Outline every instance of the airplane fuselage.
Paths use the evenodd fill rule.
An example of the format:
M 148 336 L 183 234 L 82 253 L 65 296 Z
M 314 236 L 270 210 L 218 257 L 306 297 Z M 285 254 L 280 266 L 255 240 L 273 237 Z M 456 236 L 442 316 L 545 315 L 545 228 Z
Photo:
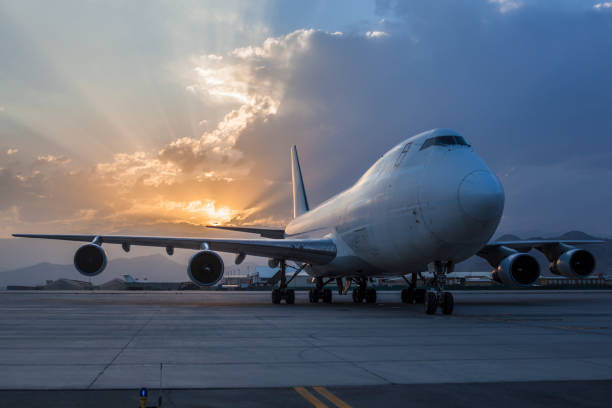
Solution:
M 435 129 L 409 138 L 384 154 L 353 186 L 311 210 L 295 218 L 285 229 L 286 238 L 331 238 L 337 246 L 337 257 L 328 264 L 309 267 L 308 272 L 315 276 L 373 276 L 394 275 L 424 271 L 431 262 L 438 261 L 457 263 L 473 255 L 488 242 L 498 225 L 503 211 L 504 193 L 500 182 L 484 162 L 456 132 L 446 129 Z

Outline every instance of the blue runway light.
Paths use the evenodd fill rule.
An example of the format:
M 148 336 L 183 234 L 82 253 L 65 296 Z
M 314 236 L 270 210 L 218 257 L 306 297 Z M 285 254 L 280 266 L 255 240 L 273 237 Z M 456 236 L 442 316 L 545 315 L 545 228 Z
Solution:
M 148 392 L 147 388 L 141 388 L 140 393 L 140 397 L 147 397 Z

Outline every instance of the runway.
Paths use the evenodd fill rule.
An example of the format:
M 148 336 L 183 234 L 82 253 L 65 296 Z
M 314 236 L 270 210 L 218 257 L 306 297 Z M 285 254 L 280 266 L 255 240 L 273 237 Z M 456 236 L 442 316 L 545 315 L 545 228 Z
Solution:
M 378 304 L 353 304 L 348 296 L 334 296 L 335 304 L 307 304 L 307 292 L 297 293 L 296 305 L 271 305 L 269 292 L 25 292 L 0 292 L 0 390 L 0 399 L 28 404 L 29 398 L 77 395 L 84 390 L 96 390 L 105 395 L 133 395 L 142 385 L 155 390 L 162 384 L 169 398 L 179 399 L 201 394 L 220 397 L 218 406 L 223 406 L 223 397 L 239 399 L 242 394 L 248 406 L 284 406 L 282 397 L 296 401 L 293 406 L 313 406 L 296 388 L 302 387 L 329 407 L 336 406 L 313 387 L 320 385 L 351 407 L 375 405 L 376 400 L 362 396 L 369 388 L 390 407 L 401 394 L 421 395 L 426 388 L 432 403 L 449 390 L 485 396 L 495 389 L 520 397 L 532 393 L 566 398 L 554 403 L 573 405 L 580 396 L 582 405 L 601 406 L 612 379 L 612 290 L 556 291 L 455 291 L 455 315 L 424 316 L 422 305 L 399 304 L 399 292 L 379 292 Z M 270 388 L 278 398 L 264 398 L 260 388 Z M 13 390 L 74 390 L 68 392 L 18 392 Z

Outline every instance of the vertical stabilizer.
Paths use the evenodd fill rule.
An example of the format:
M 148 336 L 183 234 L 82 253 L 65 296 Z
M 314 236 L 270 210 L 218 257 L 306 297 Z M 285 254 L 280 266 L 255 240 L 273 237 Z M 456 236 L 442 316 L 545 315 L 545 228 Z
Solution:
M 292 146 L 291 151 L 292 177 L 293 197 L 293 214 L 294 218 L 308 211 L 309 209 L 307 198 L 298 157 L 296 146 Z

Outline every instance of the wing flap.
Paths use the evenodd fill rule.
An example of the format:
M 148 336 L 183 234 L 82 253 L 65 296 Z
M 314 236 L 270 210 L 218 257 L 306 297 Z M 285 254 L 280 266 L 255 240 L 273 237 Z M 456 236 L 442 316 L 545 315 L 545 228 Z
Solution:
M 208 225 L 207 228 L 212 228 L 224 230 L 239 231 L 239 232 L 252 233 L 258 234 L 265 238 L 279 239 L 283 239 L 285 235 L 285 230 L 282 228 L 265 228 L 261 227 L 241 226 L 222 226 Z

